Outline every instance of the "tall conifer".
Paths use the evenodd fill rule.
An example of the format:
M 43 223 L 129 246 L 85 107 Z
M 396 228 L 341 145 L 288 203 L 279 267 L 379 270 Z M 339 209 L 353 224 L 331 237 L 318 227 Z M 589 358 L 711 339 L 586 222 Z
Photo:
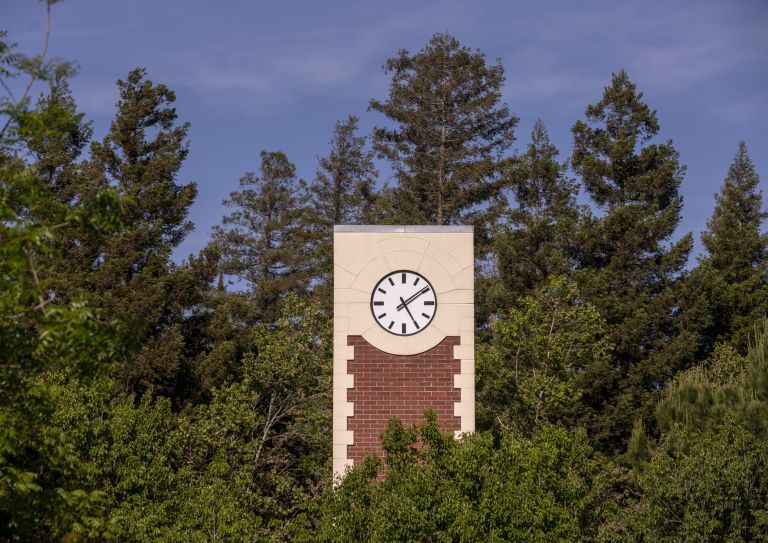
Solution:
M 307 195 L 305 183 L 296 176 L 295 167 L 282 152 L 261 151 L 260 173 L 248 172 L 240 179 L 241 190 L 232 192 L 224 204 L 233 211 L 223 218 L 222 225 L 214 230 L 214 239 L 222 256 L 222 272 L 243 281 L 250 291 L 259 320 L 269 323 L 275 321 L 281 314 L 282 301 L 289 292 L 299 294 L 306 293 L 312 273 L 311 240 L 306 234 Z
M 78 159 L 93 135 L 92 122 L 85 120 L 85 114 L 78 111 L 70 90 L 68 80 L 62 75 L 57 75 L 50 83 L 48 92 L 40 97 L 37 103 L 37 108 L 41 115 L 46 129 L 43 133 L 32 133 L 25 141 L 36 169 L 41 177 L 61 202 L 70 203 L 78 197 L 78 184 L 82 183 L 82 176 L 78 175 Z
M 447 34 L 435 34 L 424 49 L 413 55 L 404 49 L 384 64 L 384 72 L 392 75 L 387 101 L 371 100 L 370 109 L 383 113 L 392 124 L 390 128 L 377 128 L 374 132 L 377 150 L 391 162 L 396 177 L 394 221 L 418 224 L 450 224 L 473 221 L 480 228 L 488 205 L 499 194 L 505 153 L 514 142 L 514 130 L 518 120 L 501 101 L 501 88 L 504 81 L 503 69 L 500 63 L 489 65 L 481 51 L 472 51 Z
M 623 70 L 613 76 L 600 101 L 586 108 L 586 121 L 577 121 L 572 129 L 574 136 L 573 168 L 581 177 L 583 185 L 599 214 L 588 219 L 579 237 L 579 258 L 577 276 L 586 299 L 596 306 L 607 322 L 610 342 L 615 345 L 614 359 L 603 367 L 589 367 L 581 376 L 583 392 L 583 422 L 604 449 L 615 452 L 622 449 L 636 417 L 648 413 L 656 393 L 677 370 L 689 363 L 698 342 L 694 319 L 685 318 L 691 302 L 683 297 L 679 280 L 692 247 L 692 236 L 688 234 L 674 242 L 673 236 L 681 218 L 682 200 L 679 189 L 685 170 L 671 141 L 650 143 L 660 130 L 656 114 L 642 100 L 643 96 Z
M 558 150 L 550 141 L 547 131 L 540 119 L 534 125 L 526 152 L 517 159 L 509 174 L 512 194 L 517 205 L 509 209 L 493 236 L 494 268 L 490 276 L 481 281 L 482 306 L 485 312 L 507 311 L 515 300 L 527 295 L 547 280 L 550 275 L 567 275 L 573 266 L 568 241 L 577 225 L 580 212 L 575 200 L 577 188 L 573 180 L 566 178 L 564 165 L 557 161 Z
M 701 238 L 707 253 L 701 262 L 701 271 L 705 276 L 710 295 L 712 326 L 707 335 L 709 341 L 733 340 L 735 346 L 744 353 L 755 324 L 768 313 L 768 235 L 762 232 L 764 222 L 768 215 L 763 209 L 762 192 L 758 188 L 760 179 L 748 154 L 746 144 L 742 141 L 739 145 L 719 194 L 715 195 L 716 207 Z
M 166 86 L 147 80 L 145 69 L 135 69 L 117 83 L 120 95 L 116 115 L 104 140 L 92 143 L 90 160 L 82 167 L 92 186 L 108 185 L 116 187 L 128 203 L 122 214 L 123 229 L 112 236 L 100 236 L 83 245 L 82 276 L 71 279 L 69 291 L 74 291 L 76 281 L 100 309 L 104 318 L 117 321 L 132 340 L 137 353 L 123 371 L 122 377 L 128 390 L 141 391 L 151 386 L 158 392 L 172 395 L 183 356 L 183 338 L 179 327 L 187 310 L 197 301 L 212 279 L 213 266 L 176 266 L 171 260 L 172 252 L 193 228 L 187 213 L 198 191 L 194 183 L 180 184 L 177 179 L 180 168 L 188 152 L 187 135 L 189 123 L 178 123 L 174 103 L 176 94 Z
M 357 135 L 358 118 L 350 115 L 346 120 L 337 122 L 330 143 L 329 155 L 318 159 L 318 169 L 314 180 L 309 187 L 312 213 L 310 219 L 313 228 L 317 233 L 314 249 L 317 266 L 316 273 L 319 283 L 315 289 L 322 303 L 329 305 L 331 297 L 333 253 L 333 226 L 337 224 L 360 224 L 370 217 L 375 200 L 376 193 L 374 183 L 378 174 L 373 161 L 373 151 L 366 149 L 366 137 Z

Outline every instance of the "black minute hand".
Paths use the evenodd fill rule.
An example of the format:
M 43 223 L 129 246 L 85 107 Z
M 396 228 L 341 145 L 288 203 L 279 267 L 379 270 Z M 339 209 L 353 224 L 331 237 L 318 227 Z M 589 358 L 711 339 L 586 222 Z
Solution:
M 404 301 L 400 298 L 402 303 L 396 307 L 396 310 L 399 311 L 401 310 L 418 297 L 430 290 L 429 287 L 425 287 Z

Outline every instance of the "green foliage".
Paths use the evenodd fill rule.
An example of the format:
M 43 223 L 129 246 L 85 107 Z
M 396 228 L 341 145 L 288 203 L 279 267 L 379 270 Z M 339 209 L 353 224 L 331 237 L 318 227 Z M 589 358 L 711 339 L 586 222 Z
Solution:
M 741 351 L 745 351 L 753 324 L 768 313 L 768 234 L 763 233 L 763 226 L 768 214 L 763 210 L 762 193 L 758 188 L 760 179 L 748 154 L 746 144 L 742 141 L 730 166 L 720 193 L 715 195 L 715 209 L 707 224 L 708 228 L 702 235 L 702 240 L 708 254 L 700 261 L 699 278 L 706 288 L 711 308 L 712 322 L 706 333 L 707 342 L 733 341 Z
M 245 282 L 251 292 L 259 320 L 269 323 L 277 319 L 281 312 L 282 301 L 288 293 L 301 294 L 307 292 L 312 269 L 310 249 L 311 234 L 307 237 L 305 183 L 296 177 L 295 167 L 282 152 L 261 151 L 260 176 L 248 171 L 240 180 L 241 190 L 231 193 L 224 205 L 234 210 L 223 218 L 223 225 L 214 229 L 214 242 L 222 256 L 221 270 L 224 274 L 233 276 Z
M 681 428 L 692 430 L 707 430 L 736 422 L 757 436 L 768 435 L 768 321 L 763 321 L 763 326 L 759 331 L 745 358 L 729 346 L 720 346 L 707 364 L 693 368 L 679 375 L 665 393 L 656 410 L 659 427 L 665 434 L 672 435 Z
M 493 272 L 478 282 L 480 320 L 484 321 L 488 315 L 508 310 L 514 302 L 548 280 L 551 275 L 568 275 L 572 267 L 572 234 L 578 225 L 580 210 L 575 201 L 578 189 L 573 181 L 565 177 L 565 166 L 557 161 L 558 150 L 551 143 L 546 129 L 541 121 L 537 119 L 531 133 L 531 140 L 524 154 L 518 157 L 509 169 L 510 187 L 517 206 L 508 210 L 502 217 L 502 222 L 494 228 L 492 238 Z
M 612 539 L 632 541 L 743 541 L 762 540 L 768 537 L 768 418 L 768 321 L 765 321 L 745 359 L 729 346 L 721 345 L 706 364 L 680 374 L 665 393 L 656 410 L 659 428 L 662 432 L 655 447 L 651 447 L 642 427 L 635 427 L 629 455 L 635 459 L 632 483 L 637 497 L 617 517 Z
M 675 447 L 663 444 L 637 472 L 634 480 L 641 499 L 626 508 L 613 525 L 615 531 L 606 540 L 667 542 L 762 541 L 768 536 L 768 440 L 764 435 L 757 439 L 741 426 L 726 424 L 712 431 L 687 430 L 683 436 L 677 436 Z
M 66 205 L 93 191 L 112 186 L 126 201 L 122 230 L 90 235 L 78 229 L 68 232 L 61 243 L 66 251 L 65 264 L 56 276 L 53 287 L 60 298 L 85 297 L 107 320 L 116 320 L 131 344 L 132 356 L 122 362 L 119 379 L 127 390 L 141 392 L 151 387 L 159 393 L 174 395 L 180 370 L 184 362 L 179 327 L 191 308 L 202 301 L 216 270 L 216 263 L 211 252 L 189 265 L 174 265 L 170 255 L 193 227 L 186 215 L 198 191 L 193 183 L 182 185 L 177 182 L 178 172 L 188 153 L 187 142 L 188 123 L 177 123 L 174 93 L 165 84 L 155 84 L 146 78 L 145 69 L 135 69 L 117 83 L 120 96 L 116 116 L 103 140 L 91 143 L 89 159 L 80 165 L 69 193 L 61 193 L 60 198 Z M 56 147 L 45 147 L 46 160 L 54 160 Z M 65 97 L 63 104 L 72 111 L 71 99 Z
M 333 226 L 344 224 L 360 224 L 370 220 L 376 200 L 375 181 L 378 174 L 373 161 L 373 152 L 365 148 L 367 137 L 357 135 L 358 118 L 350 115 L 345 121 L 336 123 L 330 144 L 331 148 L 328 156 L 319 159 L 319 166 L 314 180 L 309 189 L 311 195 L 309 223 L 317 230 L 317 239 L 314 243 L 314 258 L 318 267 L 315 273 L 319 284 L 315 286 L 316 297 L 330 308 L 332 295 L 333 253 Z
M 394 167 L 396 185 L 375 188 L 377 172 L 355 116 L 338 123 L 312 185 L 306 186 L 282 152 L 262 152 L 259 174 L 248 172 L 226 202 L 231 209 L 208 247 L 179 266 L 170 257 L 192 228 L 187 216 L 197 189 L 176 179 L 188 151 L 188 126 L 177 119 L 174 92 L 137 69 L 119 84 L 117 116 L 102 141 L 90 144 L 93 130 L 69 92 L 70 64 L 17 53 L 0 31 L 0 36 L 0 237 L 0 541 L 754 541 L 768 539 L 768 340 L 764 222 L 759 177 L 741 142 L 702 240 L 708 253 L 690 274 L 682 273 L 692 239 L 672 242 L 683 205 L 678 191 L 684 170 L 671 143 L 653 143 L 660 124 L 624 71 L 615 76 L 601 98 L 574 127 L 573 165 L 597 210 L 595 216 L 574 203 L 578 188 L 567 176 L 541 122 L 536 123 L 524 155 L 507 158 L 517 120 L 501 101 L 503 69 L 446 34 L 437 34 L 414 56 L 403 50 L 384 65 L 392 80 L 387 101 L 370 103 L 393 124 L 374 132 L 375 149 Z M 393 419 L 382 438 L 386 458 L 367 458 L 331 489 L 331 298 L 332 224 L 361 222 L 474 223 L 482 263 L 494 268 L 476 287 L 483 299 L 479 313 L 486 337 L 477 344 L 478 424 L 488 429 L 459 439 L 442 434 L 431 412 L 423 425 L 406 428 Z M 593 450 L 594 444 L 632 466 L 626 470 Z M 238 277 L 242 291 L 226 292 L 227 277 Z M 749 349 L 747 339 L 756 320 L 760 327 Z M 46 88 L 36 101 L 30 98 L 40 84 Z
M 656 398 L 656 392 L 674 373 L 690 364 L 697 351 L 698 334 L 705 311 L 701 307 L 703 300 L 686 291 L 680 280 L 692 245 L 690 233 L 674 243 L 672 237 L 681 219 L 682 199 L 678 191 L 684 172 L 672 143 L 650 143 L 660 130 L 656 114 L 645 103 L 626 73 L 622 71 L 613 76 L 600 101 L 586 108 L 586 120 L 574 123 L 573 169 L 581 176 L 584 188 L 602 215 L 585 218 L 584 225 L 577 237 L 578 261 L 576 276 L 585 299 L 595 306 L 607 322 L 610 342 L 615 346 L 613 360 L 592 375 L 590 386 L 584 389 L 582 425 L 588 427 L 603 450 L 617 452 L 623 449 L 635 418 L 649 413 Z
M 483 208 L 497 197 L 501 188 L 501 171 L 506 162 L 499 156 L 511 147 L 518 120 L 501 101 L 501 92 L 504 76 L 501 64 L 488 65 L 483 54 L 479 51 L 473 52 L 448 34 L 435 34 L 424 49 L 412 55 L 404 49 L 384 64 L 384 71 L 392 77 L 387 101 L 371 100 L 369 108 L 384 114 L 394 125 L 394 129 L 377 128 L 374 133 L 376 149 L 392 164 L 397 182 L 393 195 L 395 199 L 393 222 L 404 224 L 439 224 L 474 223 L 479 229 L 488 210 Z
M 480 427 L 495 425 L 528 433 L 544 422 L 564 422 L 572 420 L 580 394 L 580 385 L 610 360 L 610 346 L 606 339 L 605 322 L 592 306 L 583 302 L 574 282 L 557 276 L 517 303 L 508 314 L 492 323 L 490 342 L 478 346 L 477 360 L 479 415 Z
M 24 141 L 57 140 L 61 135 L 60 125 L 50 122 L 51 116 L 68 125 L 80 123 L 68 108 L 30 109 L 27 95 L 35 80 L 51 80 L 64 72 L 44 60 L 44 55 L 31 59 L 16 54 L 8 44 L 0 41 L 1 78 L 28 76 L 28 88 L 17 101 L 9 94 L 0 98 L 0 213 L 0 538 L 4 540 L 88 539 L 102 537 L 110 532 L 103 513 L 103 496 L 88 459 L 78 455 L 78 441 L 65 428 L 51 423 L 62 389 L 49 373 L 63 372 L 81 379 L 104 370 L 122 351 L 120 338 L 100 322 L 98 314 L 79 300 L 61 301 L 51 291 L 51 276 L 63 259 L 56 241 L 60 231 L 73 226 L 92 231 L 119 228 L 124 203 L 114 191 L 105 190 L 82 199 L 65 209 L 51 204 L 57 200 L 41 173 L 43 169 L 25 164 Z
M 380 481 L 376 479 L 379 463 L 369 458 L 349 474 L 327 500 L 320 538 L 324 541 L 594 541 L 600 520 L 610 506 L 603 501 L 610 491 L 599 475 L 607 464 L 591 450 L 584 431 L 572 432 L 546 425 L 536 431 L 530 440 L 505 431 L 497 443 L 489 433 L 476 433 L 458 441 L 440 433 L 433 415 L 427 414 L 427 422 L 419 428 L 404 429 L 395 421 L 384 436 L 387 456 L 386 477 Z
M 250 351 L 243 357 L 243 380 L 215 390 L 210 404 L 201 406 L 179 421 L 168 437 L 160 437 L 167 431 L 160 419 L 137 414 L 136 419 L 154 424 L 153 438 L 165 443 L 162 454 L 152 454 L 142 461 L 142 469 L 170 470 L 171 486 L 148 495 L 153 507 L 169 508 L 167 514 L 158 514 L 142 535 L 136 535 L 136 515 L 144 516 L 145 507 L 135 503 L 136 491 L 116 496 L 126 516 L 119 521 L 125 538 L 149 542 L 157 532 L 161 539 L 209 540 L 217 533 L 219 538 L 241 540 L 278 538 L 304 530 L 309 523 L 308 503 L 322 483 L 318 476 L 328 469 L 330 443 L 320 430 L 330 423 L 328 394 L 330 389 L 330 334 L 327 318 L 315 308 L 289 300 L 288 313 L 274 327 L 260 326 L 254 332 Z M 152 478 L 141 476 L 134 482 L 122 480 L 118 485 L 134 485 Z M 168 411 L 162 418 L 173 421 L 174 417 Z M 131 439 L 126 436 L 118 441 L 126 444 Z
M 112 537 L 121 541 L 283 540 L 312 532 L 315 504 L 329 477 L 330 440 L 322 430 L 330 424 L 330 333 L 328 317 L 315 307 L 291 298 L 286 315 L 273 326 L 258 326 L 253 332 L 248 353 L 243 357 L 243 379 L 213 390 L 211 401 L 179 415 L 172 412 L 170 400 L 147 393 L 139 398 L 125 394 L 113 395 L 114 381 L 106 377 L 84 381 L 65 371 L 47 373 L 44 379 L 37 379 L 27 392 L 45 394 L 47 411 L 35 421 L 43 446 L 35 450 L 48 473 L 58 481 L 79 482 L 80 487 L 63 486 L 54 492 L 41 486 L 40 478 L 3 468 L 0 501 L 13 516 L 1 518 L 14 524 L 18 534 L 62 534 L 65 527 L 73 537 Z

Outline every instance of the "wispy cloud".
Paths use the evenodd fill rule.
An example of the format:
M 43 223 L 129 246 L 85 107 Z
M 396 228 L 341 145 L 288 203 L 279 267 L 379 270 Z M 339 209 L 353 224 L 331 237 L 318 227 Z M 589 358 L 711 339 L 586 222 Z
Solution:
M 768 62 L 768 36 L 757 22 L 746 26 L 731 5 L 701 2 L 695 9 L 682 9 L 675 4 L 653 6 L 621 3 L 609 4 L 600 3 L 600 9 L 583 9 L 582 3 L 569 5 L 548 14 L 544 20 L 538 12 L 527 19 L 517 20 L 511 33 L 513 44 L 504 56 L 508 77 L 506 90 L 511 98 L 535 102 L 568 101 L 578 100 L 587 95 L 597 97 L 600 88 L 608 83 L 609 74 L 625 67 L 642 89 L 651 90 L 657 94 L 690 92 L 702 85 L 749 66 L 764 72 Z
M 231 43 L 202 51 L 187 51 L 182 59 L 176 59 L 176 69 L 171 76 L 174 83 L 185 86 L 222 104 L 229 104 L 239 108 L 289 103 L 315 93 L 344 92 L 345 87 L 353 85 L 358 88 L 368 80 L 377 76 L 383 58 L 391 54 L 391 35 L 401 31 L 411 23 L 397 17 L 351 30 L 328 29 L 307 34 L 284 35 L 241 40 L 234 47 Z M 241 99 L 247 96 L 249 106 L 245 106 Z

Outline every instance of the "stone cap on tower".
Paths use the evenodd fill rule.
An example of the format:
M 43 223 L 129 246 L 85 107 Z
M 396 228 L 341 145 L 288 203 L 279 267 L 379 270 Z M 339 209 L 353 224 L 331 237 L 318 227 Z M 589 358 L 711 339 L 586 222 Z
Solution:
M 372 233 L 473 233 L 474 227 L 471 225 L 334 225 L 334 232 L 339 233 L 365 232 Z

